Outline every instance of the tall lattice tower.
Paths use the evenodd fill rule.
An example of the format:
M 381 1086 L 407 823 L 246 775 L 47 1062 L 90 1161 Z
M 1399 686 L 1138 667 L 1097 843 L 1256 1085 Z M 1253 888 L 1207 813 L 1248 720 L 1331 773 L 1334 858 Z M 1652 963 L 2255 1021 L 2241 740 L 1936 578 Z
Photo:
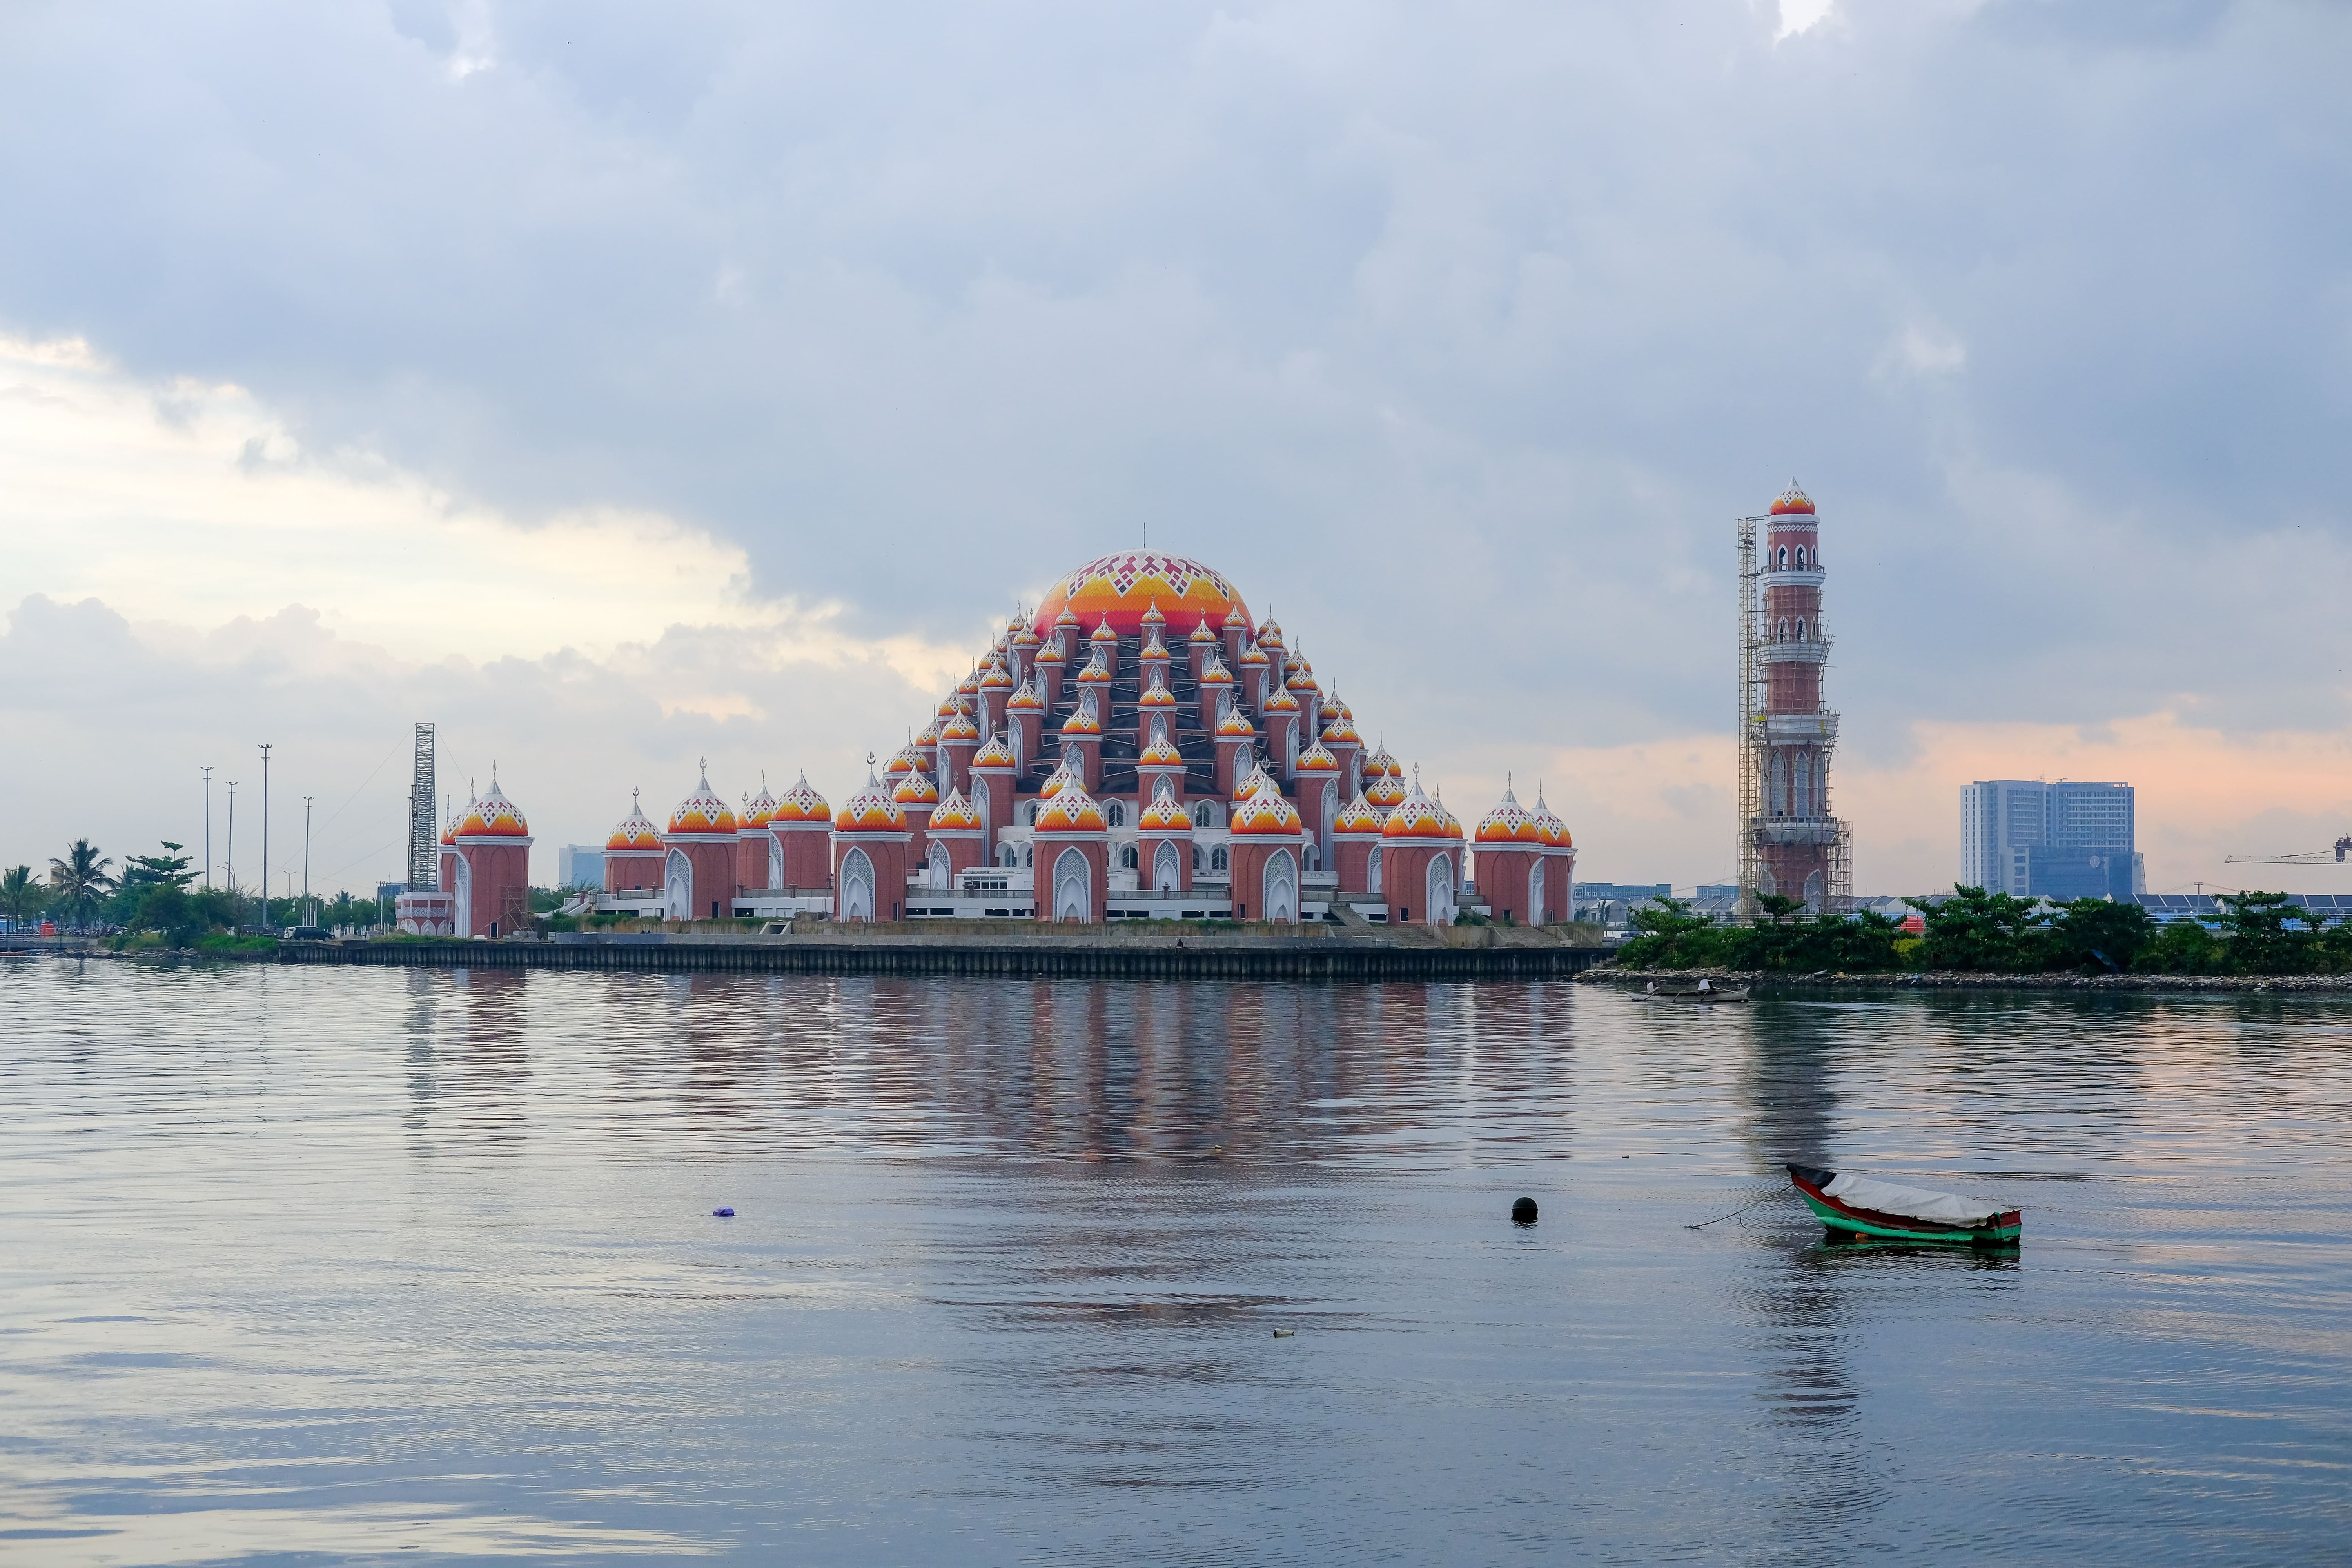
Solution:
M 1840 715 L 1824 703 L 1823 679 L 1831 642 L 1822 625 L 1823 570 L 1815 506 L 1793 482 L 1763 518 L 1742 519 L 1739 525 L 1740 684 L 1740 908 L 1743 919 L 1754 919 L 1759 894 L 1779 893 L 1800 898 L 1816 911 L 1843 910 L 1851 902 L 1850 829 L 1831 812 L 1830 774 Z M 1760 558 L 1757 540 L 1758 522 L 1765 524 Z
M 438 836 L 436 829 L 436 746 L 434 723 L 421 722 L 415 725 L 414 773 L 409 804 L 407 886 L 411 890 L 426 891 L 438 889 Z

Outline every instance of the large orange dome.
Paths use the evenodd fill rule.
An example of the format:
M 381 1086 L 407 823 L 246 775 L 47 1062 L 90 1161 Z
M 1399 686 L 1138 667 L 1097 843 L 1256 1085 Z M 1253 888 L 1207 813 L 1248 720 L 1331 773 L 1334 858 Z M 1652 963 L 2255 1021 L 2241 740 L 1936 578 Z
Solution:
M 1246 626 L 1249 613 L 1234 587 L 1221 574 L 1195 561 L 1140 549 L 1111 554 L 1088 563 L 1063 577 L 1044 598 L 1033 621 L 1041 633 L 1055 625 L 1064 611 L 1074 612 L 1083 622 L 1098 624 L 1105 620 L 1120 636 L 1140 636 L 1145 614 L 1156 605 L 1162 615 L 1179 626 L 1202 615 L 1213 615 L 1221 623 L 1237 610 Z

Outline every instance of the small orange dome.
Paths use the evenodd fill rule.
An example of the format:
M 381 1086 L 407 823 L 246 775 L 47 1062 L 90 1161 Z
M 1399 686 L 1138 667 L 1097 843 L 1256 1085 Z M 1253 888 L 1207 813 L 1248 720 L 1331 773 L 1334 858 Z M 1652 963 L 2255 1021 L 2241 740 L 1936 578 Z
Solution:
M 1192 823 L 1183 805 L 1170 794 L 1156 797 L 1138 818 L 1139 832 L 1167 834 L 1190 833 Z
M 1076 679 L 1081 687 L 1110 684 L 1113 678 L 1102 650 L 1098 649 Z
M 1286 689 L 1277 689 L 1266 700 L 1264 706 L 1266 712 L 1272 714 L 1298 712 L 1300 706 L 1297 699 Z
M 1140 754 L 1139 763 L 1145 766 L 1182 766 L 1184 760 L 1178 749 L 1164 733 L 1157 734 Z
M 1203 615 L 1188 638 L 1190 644 L 1215 644 L 1218 640 L 1215 632 L 1211 628 L 1208 616 Z
M 1103 728 L 1096 716 L 1091 700 L 1080 704 L 1062 724 L 1061 733 L 1070 736 L 1100 736 Z
M 844 805 L 835 819 L 835 829 L 845 832 L 904 831 L 907 825 L 905 816 L 879 779 L 869 773 L 869 783 L 852 795 Z
M 1382 832 L 1384 837 L 1460 840 L 1463 836 L 1460 823 L 1441 803 L 1423 795 L 1416 777 L 1406 798 L 1384 818 Z
M 1246 738 L 1255 735 L 1255 726 L 1238 706 L 1227 712 L 1217 727 L 1215 733 L 1221 739 Z
M 1285 647 L 1281 628 L 1270 614 L 1260 626 L 1255 640 L 1258 646 L 1270 650 L 1280 651 Z
M 453 837 L 457 839 L 486 837 L 529 837 L 528 826 L 519 809 L 504 796 L 498 782 L 494 766 L 489 794 L 473 803 L 456 826 Z
M 990 738 L 973 757 L 970 765 L 975 769 L 1012 769 L 1017 767 L 1017 762 L 1003 736 L 1000 734 Z
M 778 804 L 769 793 L 762 774 L 761 793 L 747 799 L 740 822 L 740 830 L 746 832 L 763 829 L 772 821 Z
M 1107 820 L 1101 806 L 1090 796 L 1076 776 L 1071 774 L 1038 813 L 1034 830 L 1040 834 L 1061 833 L 1098 833 L 1107 831 Z
M 1001 662 L 992 662 L 979 682 L 982 689 L 1011 689 L 1014 684 L 1010 673 Z
M 1382 813 L 1369 801 L 1365 794 L 1360 789 L 1355 799 L 1343 808 L 1331 824 L 1331 830 L 1336 834 L 1353 834 L 1378 837 L 1382 829 Z
M 1113 629 L 1106 614 L 1088 639 L 1097 646 L 1116 644 L 1118 639 L 1118 633 Z
M 939 793 L 928 775 L 919 770 L 902 776 L 892 793 L 893 803 L 902 806 L 919 806 L 935 805 L 939 799 Z
M 1166 686 L 1159 671 L 1155 671 L 1150 685 L 1141 693 L 1138 702 L 1139 708 L 1175 708 L 1177 700 Z
M 1815 506 L 1792 479 L 1790 487 L 1772 504 L 1770 510 L 1773 515 L 1801 514 L 1811 515 L 1815 513 Z
M 941 744 L 973 743 L 980 740 L 980 731 L 970 717 L 959 710 L 941 727 L 940 738 Z
M 819 823 L 831 821 L 829 804 L 807 784 L 803 771 L 793 787 L 779 799 L 771 824 Z
M 1265 666 L 1270 663 L 1269 657 L 1256 642 L 1251 642 L 1244 646 L 1239 657 L 1239 662 L 1244 666 Z
M 1408 792 L 1404 784 L 1392 775 L 1382 773 L 1375 775 L 1369 775 L 1363 793 L 1366 799 L 1385 816 L 1406 801 Z
M 707 759 L 700 764 L 703 770 L 696 789 L 673 810 L 667 831 L 671 836 L 723 834 L 732 836 L 739 830 L 733 811 L 715 795 L 707 780 Z
M 1301 831 L 1302 820 L 1295 807 L 1281 794 L 1272 779 L 1262 774 L 1260 785 L 1234 810 L 1229 829 L 1234 836 L 1296 836 Z
M 606 847 L 608 851 L 654 851 L 661 848 L 659 835 L 655 824 L 645 816 L 637 801 L 637 793 L 633 789 L 633 804 L 631 813 L 615 826 L 608 838 Z
M 1349 744 L 1360 745 L 1360 737 L 1345 715 L 1336 717 L 1325 726 L 1320 740 L 1326 745 Z
M 1025 679 L 1007 701 L 1008 711 L 1041 711 L 1044 707 L 1043 700 L 1030 682 Z
M 1066 661 L 1066 657 L 1058 641 L 1045 641 L 1033 658 L 1033 663 L 1039 665 L 1063 665 Z
M 1337 757 L 1318 741 L 1298 755 L 1294 765 L 1297 771 L 1302 773 L 1338 773 L 1340 765 Z
M 1573 848 L 1572 840 L 1566 824 L 1548 808 L 1539 791 L 1538 805 L 1533 816 L 1533 820 L 1543 843 L 1549 848 Z
M 1233 685 L 1234 678 L 1223 663 L 1221 658 L 1213 654 L 1199 679 L 1202 685 Z
M 929 818 L 928 831 L 933 833 L 979 830 L 985 826 L 975 806 L 959 791 L 951 789 L 940 801 Z
M 1507 780 L 1506 792 L 1500 802 L 1480 820 L 1475 831 L 1474 841 L 1481 846 L 1540 847 L 1544 841 L 1534 816 L 1518 804 Z

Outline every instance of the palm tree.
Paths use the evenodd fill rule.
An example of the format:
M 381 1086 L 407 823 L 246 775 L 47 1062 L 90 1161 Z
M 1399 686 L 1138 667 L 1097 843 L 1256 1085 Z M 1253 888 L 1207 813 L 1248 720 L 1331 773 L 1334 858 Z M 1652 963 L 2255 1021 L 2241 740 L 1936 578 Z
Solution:
M 0 873 L 0 909 L 5 909 L 14 928 L 22 928 L 29 914 L 42 900 L 43 893 L 28 865 L 20 865 Z
M 68 846 L 67 858 L 51 859 L 48 881 L 57 897 L 73 910 L 78 924 L 85 921 L 89 908 L 111 890 L 114 879 L 108 869 L 113 862 L 99 854 L 97 847 L 85 839 L 77 839 Z

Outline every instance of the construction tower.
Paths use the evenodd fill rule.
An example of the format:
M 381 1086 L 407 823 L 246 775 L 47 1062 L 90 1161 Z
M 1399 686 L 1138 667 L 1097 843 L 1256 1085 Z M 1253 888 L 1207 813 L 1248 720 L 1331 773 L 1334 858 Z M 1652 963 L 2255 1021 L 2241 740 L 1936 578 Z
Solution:
M 438 891 L 438 836 L 436 826 L 436 746 L 434 723 L 423 722 L 415 724 L 414 774 L 409 800 L 406 887 L 413 891 Z
M 1743 923 L 1757 918 L 1759 895 L 1777 893 L 1800 898 L 1815 912 L 1844 911 L 1851 904 L 1850 829 L 1831 813 L 1830 773 L 1840 716 L 1823 703 L 1823 678 L 1831 642 L 1822 625 L 1823 572 L 1814 504 L 1793 483 L 1767 514 L 1738 521 L 1739 782 L 1738 912 Z M 1759 555 L 1758 523 L 1765 524 Z

